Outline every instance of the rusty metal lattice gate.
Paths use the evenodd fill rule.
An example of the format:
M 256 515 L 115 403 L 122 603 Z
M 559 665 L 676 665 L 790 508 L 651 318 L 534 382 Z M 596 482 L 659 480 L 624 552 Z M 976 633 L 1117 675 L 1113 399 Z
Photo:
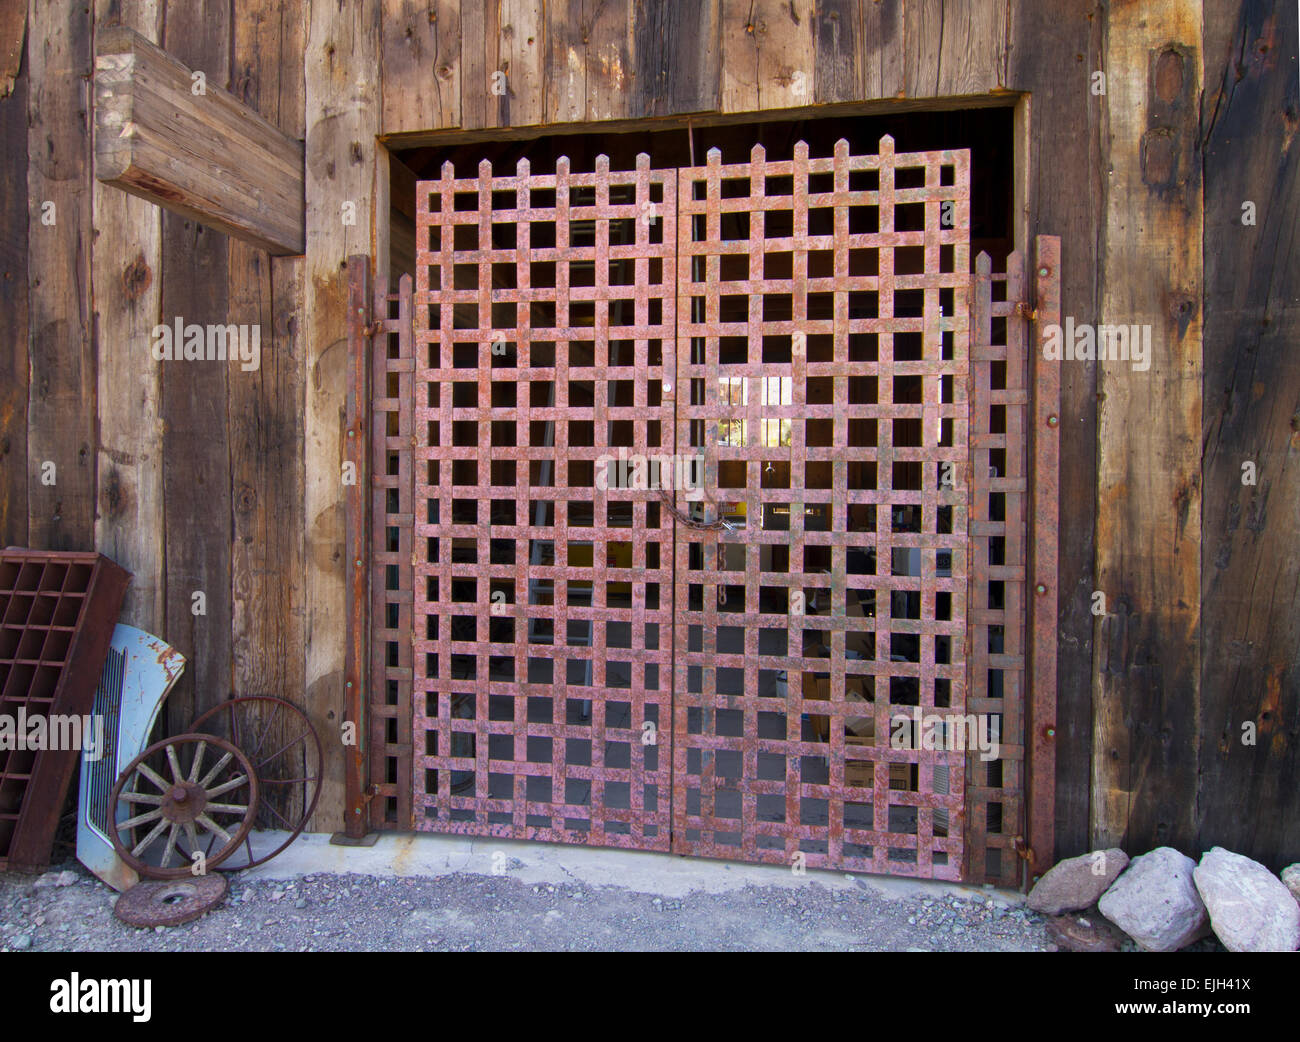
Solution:
M 716 149 L 699 168 L 611 172 L 602 156 L 593 173 L 553 172 L 454 176 L 418 184 L 417 281 L 376 287 L 371 372 L 369 820 L 378 826 L 583 843 L 955 879 L 1018 880 L 1024 847 L 1027 624 L 1028 497 L 1031 466 L 1054 492 L 1054 447 L 1028 438 L 1031 374 L 1022 258 L 1012 253 L 1004 275 L 969 257 L 969 152 L 960 150 L 896 154 L 887 136 L 876 154 L 812 158 L 801 143 L 788 161 L 723 164 Z M 969 715 L 992 724 L 998 757 L 947 740 Z

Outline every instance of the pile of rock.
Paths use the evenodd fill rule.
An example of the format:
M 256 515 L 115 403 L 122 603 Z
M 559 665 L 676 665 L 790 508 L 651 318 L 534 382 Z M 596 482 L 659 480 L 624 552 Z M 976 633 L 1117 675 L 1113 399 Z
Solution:
M 1028 907 L 1050 917 L 1048 927 L 1060 947 L 1069 950 L 1120 950 L 1126 933 L 1142 950 L 1173 952 L 1213 933 L 1229 951 L 1294 951 L 1300 948 L 1300 863 L 1287 867 L 1279 878 L 1258 862 L 1215 846 L 1198 863 L 1170 847 L 1162 847 L 1131 860 L 1119 849 L 1101 850 L 1059 862 L 1040 879 L 1029 894 Z

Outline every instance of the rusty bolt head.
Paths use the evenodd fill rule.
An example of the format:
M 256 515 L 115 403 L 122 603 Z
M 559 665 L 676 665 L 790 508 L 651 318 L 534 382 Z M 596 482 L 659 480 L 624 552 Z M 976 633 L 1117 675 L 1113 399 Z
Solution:
M 1047 590 L 1046 585 L 1042 583 L 1038 583 L 1035 587 L 1035 592 L 1040 595 L 1046 594 Z
M 1059 418 L 1054 414 L 1050 414 L 1047 419 L 1047 425 L 1051 428 L 1056 428 L 1059 423 Z
M 1056 734 L 1055 728 L 1050 727 L 1045 730 L 1046 736 L 1050 738 L 1054 738 Z
M 1050 270 L 1047 266 L 1043 266 L 1038 269 L 1038 275 L 1041 277 L 1046 277 L 1050 274 Z

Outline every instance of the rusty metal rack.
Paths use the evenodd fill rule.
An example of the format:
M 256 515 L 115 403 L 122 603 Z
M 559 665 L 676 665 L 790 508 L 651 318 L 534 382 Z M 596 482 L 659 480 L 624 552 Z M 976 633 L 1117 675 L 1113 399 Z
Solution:
M 48 741 L 51 718 L 89 715 L 130 573 L 97 553 L 45 552 L 10 548 L 0 551 L 0 712 L 23 737 L 34 732 L 18 723 L 43 718 Z M 34 872 L 47 865 L 60 813 L 82 748 L 37 749 L 0 747 L 0 868 Z M 60 738 L 73 732 L 59 727 Z
M 378 827 L 551 840 L 952 879 L 1018 882 L 1026 841 L 1027 645 L 1048 625 L 1041 611 L 1027 632 L 1029 454 L 1054 497 L 1054 461 L 1029 441 L 1031 382 L 1024 261 L 1014 253 L 1002 275 L 969 251 L 969 154 L 965 149 L 897 154 L 887 136 L 874 154 L 811 157 L 803 144 L 779 162 L 755 147 L 749 161 L 656 171 L 642 155 L 634 170 L 575 173 L 561 157 L 553 173 L 455 173 L 417 185 L 417 280 L 374 287 L 367 341 L 370 452 L 367 820 Z M 964 748 L 924 748 L 914 714 L 996 718 L 1002 755 L 991 762 Z M 658 488 L 621 459 L 696 465 L 703 489 Z M 1055 699 L 1043 666 L 1034 697 L 1041 718 Z

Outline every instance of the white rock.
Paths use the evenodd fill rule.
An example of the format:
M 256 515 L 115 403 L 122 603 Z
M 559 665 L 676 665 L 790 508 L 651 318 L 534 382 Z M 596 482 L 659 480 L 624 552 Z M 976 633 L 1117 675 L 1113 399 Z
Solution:
M 1049 915 L 1059 915 L 1064 912 L 1083 910 L 1091 907 L 1109 887 L 1127 866 L 1130 860 L 1123 851 L 1113 848 L 1062 860 L 1044 874 L 1029 893 L 1027 903 L 1032 910 Z
M 1283 869 L 1281 873 L 1281 880 L 1298 902 L 1300 902 L 1300 863 L 1295 863 Z
M 1206 910 L 1193 880 L 1194 861 L 1172 848 L 1162 847 L 1132 860 L 1127 868 L 1101 897 L 1099 907 L 1102 914 L 1131 937 L 1142 948 L 1152 951 L 1172 951 L 1184 947 L 1203 934 L 1208 922 Z
M 1195 884 L 1207 908 L 1213 930 L 1225 947 L 1234 952 L 1295 951 L 1300 945 L 1300 906 L 1286 886 L 1262 864 L 1218 846 L 1204 855 L 1194 872 Z

